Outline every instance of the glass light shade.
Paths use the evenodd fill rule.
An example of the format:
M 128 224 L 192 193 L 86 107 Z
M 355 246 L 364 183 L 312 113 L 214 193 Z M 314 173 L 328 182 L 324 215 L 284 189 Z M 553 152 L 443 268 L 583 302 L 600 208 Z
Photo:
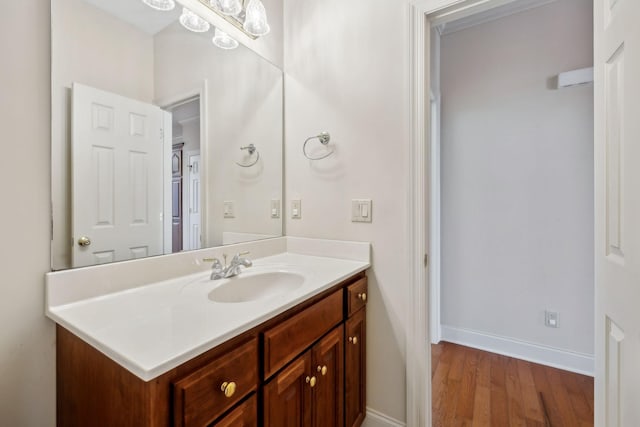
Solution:
M 236 40 L 231 37 L 226 33 L 216 28 L 214 36 L 212 40 L 214 45 L 222 49 L 228 50 L 237 48 L 239 44 Z
M 142 0 L 142 2 L 154 9 L 162 11 L 169 11 L 175 8 L 175 1 L 173 0 Z
M 262 36 L 268 34 L 270 30 L 264 6 L 260 0 L 249 0 L 245 13 L 246 17 L 244 22 L 243 27 L 247 32 L 255 36 Z
M 210 0 L 210 3 L 215 7 L 218 2 L 218 8 L 220 12 L 226 15 L 233 16 L 238 15 L 242 10 L 242 5 L 240 0 Z
M 210 26 L 209 22 L 208 22 L 193 12 L 186 8 L 183 8 L 183 12 L 179 19 L 180 23 L 187 29 L 194 32 L 206 32 L 209 30 Z

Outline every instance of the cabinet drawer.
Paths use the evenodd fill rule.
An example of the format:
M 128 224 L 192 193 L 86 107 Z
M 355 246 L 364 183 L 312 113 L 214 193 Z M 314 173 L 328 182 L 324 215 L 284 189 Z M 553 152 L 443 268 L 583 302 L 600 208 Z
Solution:
M 342 312 L 343 296 L 341 289 L 278 325 L 264 332 L 264 374 L 266 379 L 294 358 L 335 326 L 343 320 Z
M 245 402 L 240 405 L 230 413 L 213 425 L 213 427 L 258 427 L 257 416 L 257 399 L 255 394 Z
M 186 377 L 174 383 L 174 415 L 175 425 L 181 427 L 206 426 L 252 391 L 256 390 L 258 379 L 258 353 L 257 338 L 250 341 L 223 355 Z M 226 393 L 223 389 L 226 382 Z
M 368 294 L 367 278 L 365 277 L 348 286 L 346 291 L 347 293 L 347 311 L 349 317 L 366 305 Z

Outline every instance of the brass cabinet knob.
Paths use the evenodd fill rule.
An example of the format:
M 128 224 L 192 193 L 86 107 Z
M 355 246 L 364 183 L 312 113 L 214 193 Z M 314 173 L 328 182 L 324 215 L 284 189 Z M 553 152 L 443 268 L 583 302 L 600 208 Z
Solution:
M 362 300 L 364 302 L 366 302 L 367 298 L 367 294 L 365 293 L 359 293 L 358 296 L 358 298 Z
M 354 337 L 350 337 L 348 338 L 349 342 L 355 345 L 358 343 L 358 339 L 355 335 Z
M 319 365 L 317 368 L 317 372 L 321 373 L 323 377 L 324 376 L 326 375 L 328 371 L 328 367 L 326 365 L 322 366 Z
M 307 384 L 309 384 L 311 388 L 315 387 L 317 380 L 315 376 L 309 377 L 308 375 L 305 380 Z
M 233 396 L 236 390 L 237 386 L 238 385 L 234 382 L 223 382 L 221 386 L 221 391 L 223 391 L 226 397 L 229 398 Z
M 85 236 L 83 236 L 78 239 L 78 245 L 82 247 L 90 246 L 91 245 L 91 241 L 89 237 Z

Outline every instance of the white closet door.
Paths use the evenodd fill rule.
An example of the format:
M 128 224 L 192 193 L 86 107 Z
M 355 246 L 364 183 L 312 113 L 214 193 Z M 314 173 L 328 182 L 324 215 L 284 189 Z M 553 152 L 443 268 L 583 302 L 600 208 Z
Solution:
M 619 427 L 640 426 L 640 119 L 640 72 L 640 2 L 636 0 L 596 0 L 594 4 L 595 59 L 595 131 L 596 255 L 596 426 Z
M 72 119 L 72 199 L 73 267 L 92 265 L 162 254 L 163 250 L 163 228 L 162 224 L 163 202 L 163 168 L 162 112 L 158 107 L 86 86 L 74 83 L 73 88 Z M 79 243 L 84 239 L 84 246 Z

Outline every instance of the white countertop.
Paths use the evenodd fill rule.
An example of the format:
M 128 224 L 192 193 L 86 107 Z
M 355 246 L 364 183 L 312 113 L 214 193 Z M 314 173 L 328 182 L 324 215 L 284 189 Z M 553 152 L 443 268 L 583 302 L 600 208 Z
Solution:
M 273 269 L 298 272 L 306 277 L 304 283 L 294 291 L 254 301 L 238 303 L 218 303 L 210 300 L 207 294 L 223 282 L 209 280 L 209 272 L 201 272 L 156 283 L 59 305 L 48 305 L 46 311 L 49 317 L 84 340 L 143 380 L 149 381 L 218 345 L 256 326 L 359 272 L 366 270 L 370 265 L 368 261 L 343 259 L 286 252 L 253 260 L 253 266 L 240 275 Z

